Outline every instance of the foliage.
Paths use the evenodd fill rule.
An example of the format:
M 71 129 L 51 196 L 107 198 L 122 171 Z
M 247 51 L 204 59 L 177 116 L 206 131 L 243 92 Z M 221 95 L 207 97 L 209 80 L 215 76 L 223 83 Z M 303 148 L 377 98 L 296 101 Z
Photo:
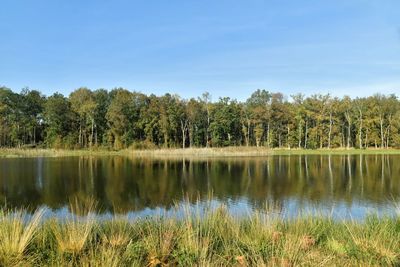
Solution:
M 294 95 L 289 98 L 281 94 L 258 89 L 243 103 L 225 96 L 216 102 L 211 102 L 211 95 L 205 92 L 201 98 L 185 100 L 176 95 L 166 94 L 162 96 L 148 95 L 119 88 L 109 91 L 102 89 L 92 91 L 87 88 L 80 88 L 72 92 L 68 98 L 58 93 L 46 97 L 36 90 L 23 89 L 20 94 L 4 87 L 0 87 L 0 147 L 30 147 L 45 146 L 49 148 L 88 148 L 103 147 L 118 150 L 130 147 L 157 147 L 170 148 L 239 146 L 240 145 L 274 148 L 299 148 L 310 149 L 333 148 L 364 148 L 373 147 L 378 148 L 400 147 L 400 103 L 395 95 L 384 95 L 378 94 L 368 97 L 352 99 L 347 96 L 340 98 L 318 94 L 307 97 L 301 94 Z

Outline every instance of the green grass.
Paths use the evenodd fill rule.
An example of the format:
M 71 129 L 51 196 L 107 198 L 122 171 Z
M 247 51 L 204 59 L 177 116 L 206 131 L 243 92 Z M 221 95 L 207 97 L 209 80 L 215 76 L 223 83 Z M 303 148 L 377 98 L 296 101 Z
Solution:
M 29 219 L 20 213 L 4 211 L 0 214 L 0 266 L 194 266 L 375 266 L 379 265 L 390 266 L 400 266 L 400 217 L 391 217 L 379 218 L 372 215 L 362 222 L 348 221 L 339 221 L 326 217 L 299 217 L 288 221 L 272 216 L 267 212 L 255 212 L 247 217 L 238 218 L 230 215 L 224 207 L 214 209 L 209 209 L 202 215 L 195 211 L 187 211 L 185 216 L 179 219 L 168 217 L 154 217 L 132 221 L 122 217 L 99 221 L 91 219 L 85 220 L 73 217 L 60 221 L 53 219 L 44 220 L 39 224 L 38 222 L 42 215 L 42 210 Z
M 181 149 L 177 148 L 159 149 L 147 149 L 143 150 L 127 149 L 117 151 L 113 151 L 99 148 L 90 150 L 90 149 L 71 150 L 53 149 L 17 149 L 13 148 L 7 149 L 0 149 L 0 157 L 35 157 L 40 156 L 51 157 L 74 156 L 105 156 L 116 155 L 140 157 L 171 158 L 169 157 L 194 157 L 198 158 L 205 157 L 250 157 L 276 155 L 323 155 L 336 154 L 340 155 L 347 154 L 400 154 L 400 149 L 377 149 L 373 148 L 365 149 L 344 149 L 340 148 L 330 149 L 277 149 L 279 148 L 269 149 L 265 147 L 243 147 L 205 148 L 193 148 Z

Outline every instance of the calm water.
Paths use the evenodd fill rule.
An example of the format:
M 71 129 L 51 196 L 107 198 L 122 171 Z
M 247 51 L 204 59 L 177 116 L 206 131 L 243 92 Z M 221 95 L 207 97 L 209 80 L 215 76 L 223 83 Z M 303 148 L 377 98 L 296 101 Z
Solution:
M 12 208 L 35 208 L 45 206 L 51 209 L 53 216 L 63 216 L 69 212 L 67 207 L 71 198 L 83 199 L 94 198 L 98 203 L 98 215 L 109 216 L 114 213 L 128 214 L 130 216 L 144 216 L 162 212 L 168 213 L 174 207 L 188 200 L 193 204 L 199 199 L 198 205 L 208 200 L 212 191 L 212 203 L 217 205 L 224 202 L 233 213 L 246 214 L 254 208 L 262 208 L 267 205 L 287 215 L 297 214 L 299 211 L 331 213 L 335 216 L 344 217 L 361 218 L 370 212 L 396 213 L 395 203 L 400 199 L 400 155 L 367 155 L 301 156 L 295 155 L 237 159 L 168 160 L 136 159 L 118 156 L 106 157 L 15 158 L 0 158 L 0 204 Z

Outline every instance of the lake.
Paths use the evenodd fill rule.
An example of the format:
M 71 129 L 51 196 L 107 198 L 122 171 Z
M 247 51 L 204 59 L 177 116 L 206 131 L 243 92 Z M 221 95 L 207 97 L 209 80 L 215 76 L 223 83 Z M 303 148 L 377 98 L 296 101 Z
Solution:
M 134 158 L 119 156 L 95 156 L 18 158 L 0 158 L 0 204 L 9 208 L 24 208 L 31 210 L 41 207 L 48 207 L 52 215 L 61 217 L 69 214 L 68 203 L 73 198 L 80 200 L 91 198 L 96 199 L 98 216 L 111 216 L 115 213 L 136 217 L 173 212 L 185 203 L 189 203 L 193 206 L 210 204 L 215 205 L 225 204 L 233 214 L 247 214 L 254 209 L 268 208 L 288 216 L 296 215 L 300 212 L 331 214 L 336 217 L 363 219 L 367 213 L 393 214 L 397 211 L 396 204 L 400 196 L 400 155 L 286 155 L 280 156 L 241 158 L 168 159 Z

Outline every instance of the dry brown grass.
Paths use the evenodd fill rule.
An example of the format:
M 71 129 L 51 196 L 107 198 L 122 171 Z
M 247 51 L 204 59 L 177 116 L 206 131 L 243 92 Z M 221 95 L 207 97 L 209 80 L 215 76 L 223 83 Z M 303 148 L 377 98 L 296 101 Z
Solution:
M 343 148 L 325 149 L 300 149 L 274 148 L 270 149 L 266 147 L 230 146 L 232 147 L 194 148 L 188 148 L 184 149 L 180 148 L 173 148 L 145 149 L 141 150 L 137 149 L 126 149 L 115 151 L 104 149 L 96 149 L 92 150 L 88 149 L 73 150 L 53 149 L 18 149 L 14 148 L 8 149 L 0 148 L 0 157 L 33 157 L 42 156 L 51 157 L 74 156 L 93 156 L 116 155 L 139 157 L 166 158 L 184 158 L 227 157 L 255 157 L 275 155 L 279 155 L 328 154 L 400 154 L 400 149 L 378 149 L 372 148 L 360 150 L 361 149 L 347 149 Z

